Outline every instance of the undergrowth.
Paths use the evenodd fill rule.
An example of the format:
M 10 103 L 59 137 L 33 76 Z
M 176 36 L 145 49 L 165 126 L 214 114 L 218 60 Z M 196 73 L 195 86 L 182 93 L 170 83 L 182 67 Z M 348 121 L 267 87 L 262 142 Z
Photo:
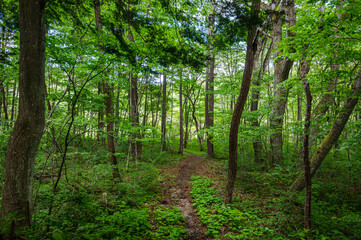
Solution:
M 215 182 L 205 177 L 193 176 L 191 181 L 192 187 L 191 193 L 193 198 L 193 203 L 202 223 L 206 225 L 208 230 L 207 230 L 206 234 L 217 239 L 258 239 L 262 238 L 267 239 L 274 239 L 279 237 L 274 231 L 268 228 L 257 215 L 256 213 L 248 211 L 248 212 L 241 211 L 231 205 L 226 206 L 224 203 L 219 191 L 213 186 Z
M 144 239 L 165 239 L 174 240 L 186 238 L 185 221 L 184 217 L 177 208 L 166 208 L 157 205 L 162 193 L 160 182 L 164 180 L 160 173 L 159 164 L 172 165 L 176 163 L 181 156 L 171 156 L 166 153 L 153 153 L 151 161 L 140 161 L 136 164 L 131 159 L 127 168 L 125 158 L 119 165 L 122 181 L 116 183 L 112 178 L 112 170 L 107 161 L 106 151 L 100 149 L 92 154 L 83 154 L 77 150 L 69 154 L 66 169 L 54 195 L 53 188 L 56 174 L 52 171 L 52 166 L 45 167 L 44 177 L 40 177 L 44 165 L 43 158 L 38 158 L 35 173 L 41 181 L 36 180 L 34 186 L 34 202 L 33 223 L 31 228 L 17 234 L 27 239 L 52 239 L 56 240 L 99 239 L 131 240 Z M 10 230 L 10 226 L 0 226 L 0 235 L 8 236 Z

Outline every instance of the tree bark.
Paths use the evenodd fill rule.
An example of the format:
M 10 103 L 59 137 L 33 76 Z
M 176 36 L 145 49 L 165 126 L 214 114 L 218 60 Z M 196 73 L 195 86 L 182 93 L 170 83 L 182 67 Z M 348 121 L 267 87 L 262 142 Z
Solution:
M 114 123 L 112 119 L 113 115 L 112 90 L 108 83 L 106 82 L 104 78 L 103 78 L 102 82 L 104 83 L 103 88 L 105 96 L 106 113 L 107 133 L 107 145 L 110 163 L 112 167 L 113 178 L 116 180 L 120 180 L 120 176 L 117 164 L 117 162 L 115 154 L 114 131 Z M 100 4 L 99 0 L 94 0 L 94 5 L 95 19 L 98 30 L 98 34 L 101 35 L 102 31 L 101 12 Z M 100 51 L 102 52 L 102 46 L 100 41 L 98 45 Z
M 253 71 L 255 76 L 252 81 L 252 82 L 254 86 L 252 89 L 251 94 L 251 109 L 249 109 L 253 112 L 257 112 L 258 111 L 258 107 L 260 95 L 261 78 L 262 78 L 264 72 L 263 69 L 265 68 L 259 68 L 259 56 L 261 52 L 262 48 L 258 48 L 258 49 L 255 54 L 254 64 Z M 254 157 L 254 161 L 257 163 L 262 163 L 265 161 L 264 160 L 262 156 L 263 147 L 260 136 L 257 136 L 255 140 L 253 141 Z M 256 128 L 260 127 L 259 119 L 258 118 L 258 114 L 256 114 L 253 119 L 251 125 Z M 264 47 L 266 43 L 266 41 L 265 40 L 264 43 Z M 268 53 L 265 57 L 267 58 Z
M 311 136 L 310 144 L 311 148 L 314 144 L 314 140 L 312 140 L 317 138 L 317 134 L 319 130 L 319 124 L 318 124 L 321 120 L 323 116 L 329 109 L 331 105 L 334 101 L 334 92 L 336 89 L 337 84 L 338 80 L 338 74 L 337 72 L 340 68 L 340 64 L 332 64 L 331 66 L 331 70 L 337 75 L 331 79 L 328 84 L 327 92 L 323 95 L 320 101 L 314 110 L 311 119 L 311 121 L 316 123 L 312 125 L 311 130 L 310 136 Z
M 185 113 L 185 118 L 184 116 L 185 123 L 184 146 L 184 148 L 188 148 L 187 147 L 189 132 L 189 108 L 188 99 L 186 96 L 185 101 L 184 107 Z
M 10 214 L 14 214 L 16 218 L 15 226 L 22 227 L 27 225 L 31 225 L 32 205 L 33 174 L 34 162 L 39 144 L 42 136 L 45 123 L 45 40 L 44 13 L 46 2 L 45 0 L 20 0 L 20 47 L 19 70 L 19 113 L 9 140 L 7 148 L 5 170 L 5 179 L 2 203 L 2 217 L 6 217 Z
M 229 138 L 229 145 L 228 174 L 225 197 L 225 203 L 232 203 L 233 190 L 236 177 L 237 167 L 237 156 L 238 134 L 239 127 L 240 121 L 244 108 L 247 98 L 249 90 L 252 77 L 253 68 L 255 56 L 257 49 L 257 41 L 256 26 L 258 19 L 260 7 L 260 0 L 252 0 L 251 13 L 250 17 L 251 23 L 249 24 L 247 40 L 247 49 L 245 66 L 240 93 L 234 107 L 234 111 L 232 117 Z
M 139 121 L 138 100 L 138 78 L 135 74 L 131 73 L 129 74 L 130 80 L 130 90 L 129 88 L 130 102 L 129 108 L 130 114 L 130 120 L 133 128 L 137 128 L 139 127 Z M 131 140 L 130 144 L 131 156 L 137 161 L 141 158 L 142 150 L 142 146 L 140 141 L 138 140 L 139 136 L 139 130 L 137 129 L 131 134 Z
M 107 145 L 110 163 L 112 167 L 112 171 L 114 180 L 117 181 L 121 181 L 121 178 L 119 173 L 117 161 L 115 153 L 116 153 L 114 138 L 114 127 L 113 114 L 114 116 L 113 109 L 112 95 L 113 89 L 108 85 L 110 84 L 105 83 L 104 86 L 104 93 L 106 94 L 105 98 L 106 110 L 107 134 Z
M 311 177 L 313 177 L 316 172 L 332 147 L 337 141 L 345 126 L 352 112 L 356 105 L 361 94 L 361 69 L 360 69 L 356 78 L 354 82 L 353 88 L 350 94 L 350 97 L 347 98 L 344 104 L 332 126 L 332 127 L 327 136 L 326 136 L 318 147 L 311 160 Z M 305 177 L 303 173 L 296 179 L 290 188 L 291 191 L 301 191 L 305 186 Z
M 304 172 L 306 190 L 305 193 L 304 216 L 304 228 L 310 230 L 311 228 L 311 183 L 310 167 L 309 154 L 309 142 L 311 113 L 312 103 L 312 97 L 309 84 L 307 79 L 307 75 L 310 69 L 309 62 L 301 62 L 301 76 L 302 82 L 306 97 L 306 108 L 304 128 L 303 145 L 303 150 Z
M 274 133 L 270 136 L 271 154 L 270 164 L 271 166 L 275 163 L 282 162 L 283 158 L 283 136 L 282 132 L 283 126 L 283 119 L 284 117 L 289 89 L 281 85 L 284 81 L 288 79 L 290 71 L 294 62 L 288 58 L 278 58 L 281 52 L 277 51 L 274 55 L 274 58 L 277 59 L 275 63 L 274 76 L 274 100 L 272 104 L 272 112 L 270 120 L 270 127 Z M 273 15 L 272 19 L 273 33 L 272 31 L 274 45 L 277 47 L 277 44 L 282 41 L 282 34 L 283 18 L 279 12 Z M 287 27 L 295 25 L 296 21 L 296 16 L 294 6 L 294 0 L 288 0 L 280 4 L 282 4 L 281 8 L 285 10 L 286 16 Z M 287 36 L 294 35 L 288 31 L 287 31 Z
M 131 155 L 135 160 L 137 165 L 138 158 L 140 160 L 142 153 L 142 146 L 141 141 L 137 140 L 141 137 L 140 135 L 139 124 L 140 126 L 139 117 L 139 106 L 138 101 L 139 103 L 138 90 L 138 79 L 136 67 L 137 61 L 134 56 L 133 61 L 133 67 L 132 71 L 129 75 L 130 80 L 129 97 L 129 112 L 131 124 L 133 128 L 136 128 L 134 132 L 131 134 L 130 147 L 130 151 Z M 132 32 L 131 25 L 129 25 L 128 34 L 128 39 L 134 44 L 135 40 Z
M 180 124 L 180 139 L 179 154 L 183 154 L 183 137 L 184 133 L 183 128 L 183 109 L 182 90 L 183 86 L 182 81 L 182 69 L 180 72 L 181 75 L 180 76 L 179 93 L 179 108 L 180 114 L 179 118 Z
M 0 89 L 2 101 L 4 114 L 4 118 L 5 120 L 9 120 L 7 107 L 6 96 L 5 89 L 3 83 L 2 79 L 1 81 L 0 79 Z M 0 106 L 1 108 L 1 104 Z
M 214 0 L 212 0 L 212 12 L 209 16 L 209 22 L 210 26 L 208 29 L 208 42 L 210 58 L 208 62 L 206 81 L 205 107 L 205 127 L 207 131 L 207 155 L 210 157 L 214 157 L 214 146 L 212 142 L 213 136 L 209 132 L 209 128 L 213 127 L 214 123 L 214 74 L 215 64 L 214 43 L 213 45 L 214 37 L 214 30 L 215 14 L 213 13 L 214 9 Z
M 190 90 L 189 88 L 186 96 L 188 99 L 191 105 L 192 111 L 192 117 L 195 124 L 198 141 L 200 149 L 200 151 L 203 151 L 202 138 L 200 134 L 199 133 L 200 128 L 199 124 L 200 125 L 197 119 L 195 114 L 196 112 L 196 106 L 197 100 L 199 97 L 201 88 L 200 90 L 200 87 L 197 93 L 195 93 L 195 88 L 191 88 Z M 194 99 L 194 101 L 193 102 L 190 92 L 193 91 Z M 201 84 L 202 86 L 202 83 Z M 191 127 L 190 128 L 191 130 Z
M 166 76 L 164 73 L 163 78 L 163 86 L 162 97 L 163 95 L 162 104 L 162 110 L 161 129 L 162 134 L 161 139 L 161 151 L 164 151 L 166 148 L 166 140 L 165 142 L 166 134 L 166 130 L 167 106 L 167 83 Z

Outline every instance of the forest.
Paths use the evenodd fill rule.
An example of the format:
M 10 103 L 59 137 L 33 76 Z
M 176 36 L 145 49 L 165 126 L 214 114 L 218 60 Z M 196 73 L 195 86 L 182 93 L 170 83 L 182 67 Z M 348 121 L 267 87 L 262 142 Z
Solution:
M 119 239 L 123 240 L 152 239 L 361 239 L 361 105 L 357 103 L 361 95 L 361 0 L 74 0 L 0 0 L 0 239 Z

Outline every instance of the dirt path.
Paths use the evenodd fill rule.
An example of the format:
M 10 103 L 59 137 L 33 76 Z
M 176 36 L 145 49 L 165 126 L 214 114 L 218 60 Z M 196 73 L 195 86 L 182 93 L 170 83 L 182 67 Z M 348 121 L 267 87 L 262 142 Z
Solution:
M 176 175 L 177 184 L 170 185 L 165 193 L 166 199 L 165 204 L 170 204 L 178 207 L 186 219 L 188 235 L 188 239 L 193 240 L 201 240 L 210 239 L 204 234 L 207 229 L 202 225 L 197 215 L 194 210 L 192 203 L 192 198 L 190 194 L 191 187 L 190 182 L 189 184 L 192 175 L 204 175 L 208 170 L 207 163 L 202 157 L 192 154 L 189 157 L 182 159 L 179 165 L 172 169 L 167 169 L 166 171 L 172 174 Z

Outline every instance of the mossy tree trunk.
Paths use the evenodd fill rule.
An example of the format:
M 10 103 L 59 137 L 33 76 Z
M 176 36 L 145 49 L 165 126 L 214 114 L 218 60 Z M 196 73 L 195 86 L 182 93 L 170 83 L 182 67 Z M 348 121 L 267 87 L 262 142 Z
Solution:
M 361 95 L 361 69 L 360 69 L 355 79 L 350 95 L 346 100 L 337 117 L 333 124 L 331 129 L 328 134 L 323 140 L 316 150 L 311 160 L 310 174 L 312 178 L 316 172 L 332 147 L 336 143 L 346 124 Z M 298 191 L 302 190 L 305 186 L 305 177 L 302 173 L 293 183 L 290 188 L 291 191 Z

